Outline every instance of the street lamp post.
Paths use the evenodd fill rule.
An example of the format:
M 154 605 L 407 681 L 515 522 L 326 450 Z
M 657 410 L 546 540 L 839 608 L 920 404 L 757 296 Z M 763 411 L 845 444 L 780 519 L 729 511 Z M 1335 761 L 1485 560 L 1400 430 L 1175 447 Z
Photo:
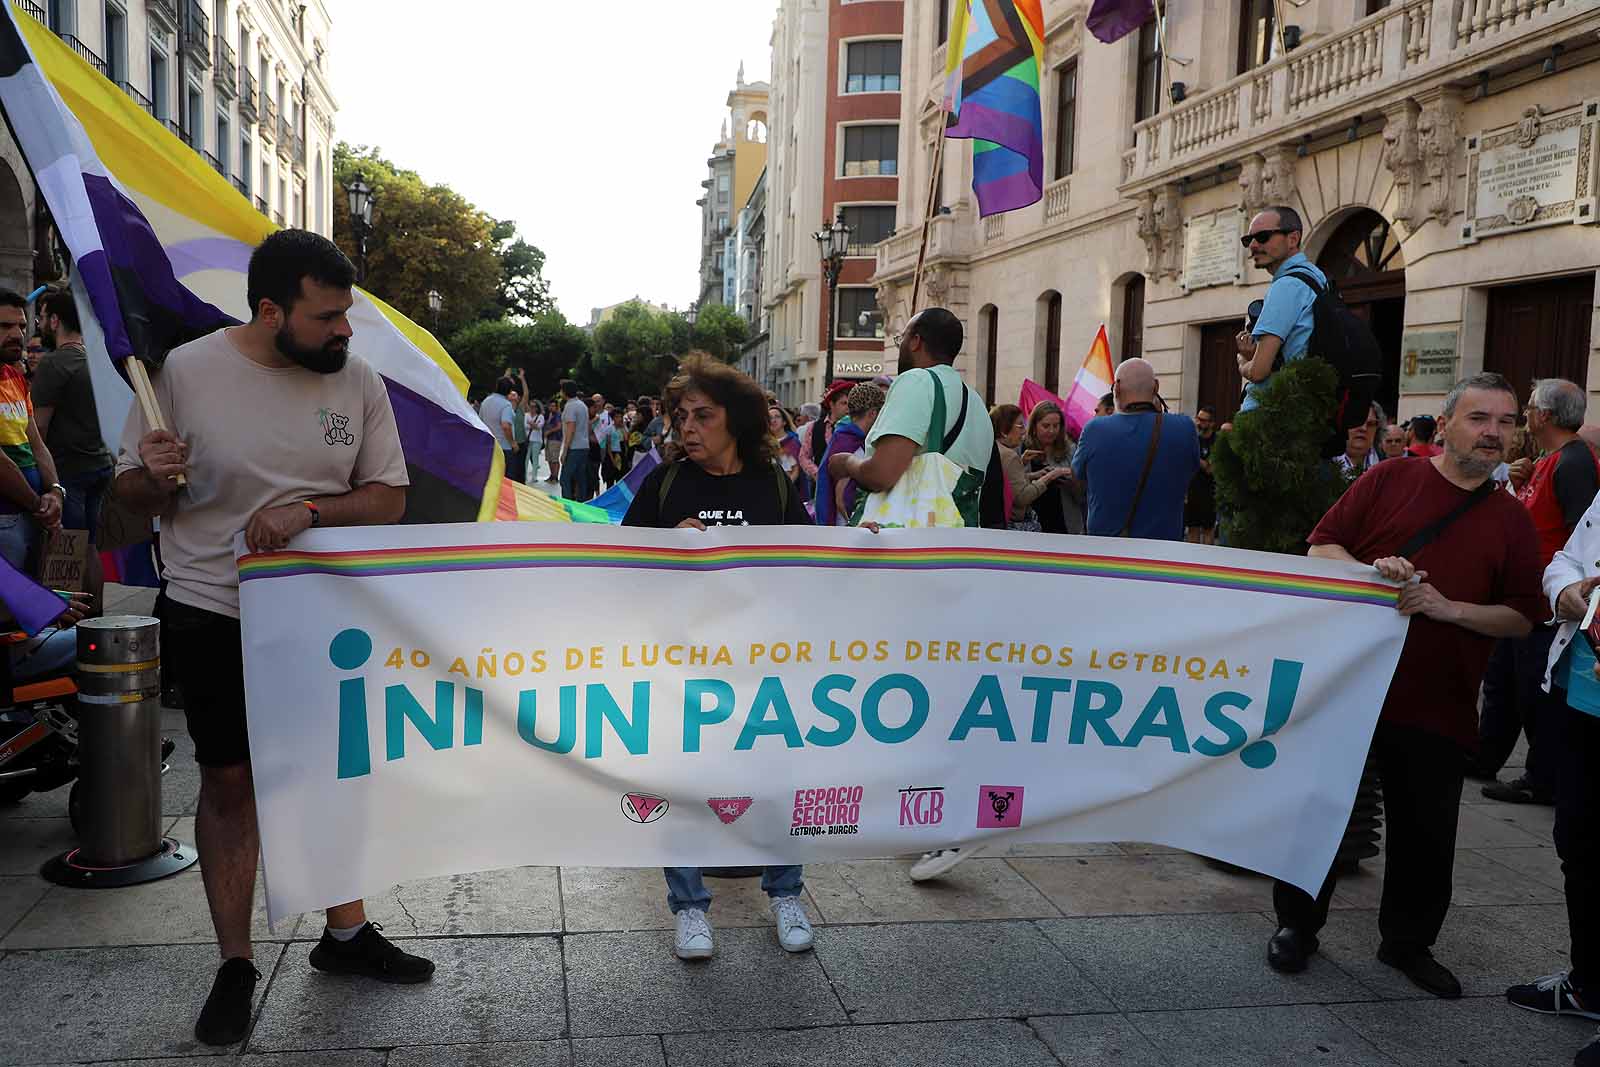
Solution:
M 358 172 L 346 188 L 352 229 L 357 244 L 357 283 L 364 283 L 366 273 L 367 241 L 372 229 L 372 215 L 374 192 L 365 182 L 362 174 Z
M 838 280 L 848 248 L 851 227 L 846 225 L 841 212 L 832 224 L 821 229 L 814 234 L 819 246 L 821 265 L 828 288 L 829 311 L 827 333 L 827 352 L 824 379 L 824 390 L 833 383 L 837 308 L 837 294 Z
M 427 304 L 433 316 L 434 334 L 438 334 L 440 314 L 444 302 L 442 296 L 437 289 L 430 289 L 426 295 Z

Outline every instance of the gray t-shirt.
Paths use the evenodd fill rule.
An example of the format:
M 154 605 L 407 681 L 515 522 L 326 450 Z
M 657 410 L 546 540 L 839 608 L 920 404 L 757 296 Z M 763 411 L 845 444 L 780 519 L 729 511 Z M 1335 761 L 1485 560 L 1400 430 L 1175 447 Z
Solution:
M 513 447 L 512 441 L 507 438 L 504 424 L 514 422 L 515 410 L 508 398 L 498 393 L 490 393 L 479 405 L 479 416 L 494 436 L 497 443 L 502 450 L 510 451 Z
M 590 416 L 587 404 L 580 398 L 574 398 L 566 401 L 562 414 L 562 423 L 572 422 L 575 427 L 569 451 L 587 451 L 590 443 Z

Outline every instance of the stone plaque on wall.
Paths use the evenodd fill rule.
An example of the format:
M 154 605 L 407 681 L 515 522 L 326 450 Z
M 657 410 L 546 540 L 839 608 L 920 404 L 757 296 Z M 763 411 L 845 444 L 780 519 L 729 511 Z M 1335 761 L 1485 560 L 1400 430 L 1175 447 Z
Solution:
M 1458 332 L 1454 330 L 1405 332 L 1403 339 L 1399 381 L 1400 395 L 1447 393 L 1457 380 Z
M 1213 286 L 1237 284 L 1242 274 L 1242 248 L 1239 241 L 1243 231 L 1244 218 L 1241 211 L 1233 209 L 1192 217 L 1185 222 L 1183 289 L 1192 290 Z
M 1556 224 L 1590 224 L 1600 221 L 1595 195 L 1596 138 L 1600 125 L 1600 101 L 1593 101 L 1547 115 L 1530 106 L 1517 124 L 1483 132 L 1468 140 L 1467 221 L 1462 230 L 1463 241 L 1470 242 L 1515 231 Z

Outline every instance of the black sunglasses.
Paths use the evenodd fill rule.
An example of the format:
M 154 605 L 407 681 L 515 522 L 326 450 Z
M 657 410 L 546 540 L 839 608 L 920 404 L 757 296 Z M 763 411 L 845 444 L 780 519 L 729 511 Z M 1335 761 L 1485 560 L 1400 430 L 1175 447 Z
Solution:
M 1285 235 L 1293 231 L 1279 228 L 1277 229 L 1267 229 L 1243 235 L 1240 239 L 1241 246 L 1248 248 L 1253 244 L 1266 244 L 1274 235 Z

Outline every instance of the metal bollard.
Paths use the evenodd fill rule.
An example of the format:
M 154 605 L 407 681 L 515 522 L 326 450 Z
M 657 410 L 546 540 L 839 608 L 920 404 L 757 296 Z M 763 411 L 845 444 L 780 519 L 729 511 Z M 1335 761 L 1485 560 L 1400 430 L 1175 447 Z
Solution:
M 197 860 L 197 850 L 162 835 L 160 670 L 159 621 L 145 616 L 109 616 L 78 623 L 79 753 L 82 814 L 79 820 L 80 846 L 48 862 L 40 874 L 59 884 L 84 887 L 115 887 L 156 880 L 187 868 Z

